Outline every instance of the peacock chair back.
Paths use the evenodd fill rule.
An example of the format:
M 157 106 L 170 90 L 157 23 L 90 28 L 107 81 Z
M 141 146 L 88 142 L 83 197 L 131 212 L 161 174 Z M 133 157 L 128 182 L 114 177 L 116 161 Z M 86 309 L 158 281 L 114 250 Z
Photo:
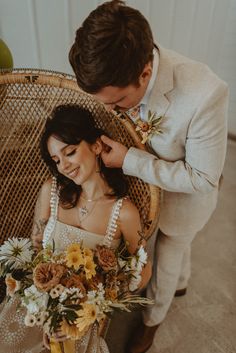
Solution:
M 28 69 L 14 69 L 13 71 L 0 71 L 0 196 L 0 244 L 6 239 L 14 236 L 21 237 L 30 237 L 34 208 L 38 192 L 42 184 L 49 176 L 49 172 L 40 155 L 39 142 L 46 120 L 56 106 L 69 103 L 75 103 L 90 110 L 93 114 L 97 125 L 108 133 L 110 137 L 123 143 L 128 147 L 135 146 L 142 149 L 146 148 L 137 134 L 132 123 L 125 115 L 118 117 L 112 113 L 107 112 L 104 107 L 90 96 L 79 89 L 74 77 L 66 74 L 51 71 Z M 129 185 L 129 196 L 136 205 L 140 213 L 144 233 L 146 237 L 150 236 L 156 228 L 160 205 L 160 190 L 152 185 L 146 183 L 136 177 L 127 177 Z

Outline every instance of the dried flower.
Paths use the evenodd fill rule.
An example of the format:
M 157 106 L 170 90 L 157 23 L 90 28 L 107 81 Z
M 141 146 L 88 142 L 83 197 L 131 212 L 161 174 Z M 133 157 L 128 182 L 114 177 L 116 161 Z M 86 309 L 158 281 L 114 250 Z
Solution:
M 96 254 L 98 261 L 99 266 L 105 271 L 116 270 L 117 268 L 117 259 L 113 250 L 104 246 L 97 246 L 96 249 Z
M 16 291 L 18 291 L 20 288 L 20 282 L 14 279 L 11 275 L 12 274 L 7 274 L 6 277 L 5 281 L 6 285 L 6 294 L 12 297 Z
M 161 124 L 163 117 L 164 116 L 156 116 L 156 113 L 149 110 L 148 113 L 148 119 L 147 121 L 143 121 L 139 118 L 136 119 L 135 122 L 137 125 L 136 130 L 137 132 L 138 130 L 142 137 L 142 139 L 141 143 L 144 144 L 154 135 L 156 134 L 160 134 L 163 132 L 162 129 L 159 128 L 160 123 Z
M 73 273 L 67 277 L 64 277 L 61 281 L 62 284 L 67 288 L 78 288 L 81 292 L 84 298 L 86 295 L 86 290 L 84 286 L 80 275 Z
M 30 326 L 40 326 L 49 335 L 59 329 L 67 336 L 73 339 L 81 339 L 93 323 L 98 322 L 107 314 L 117 309 L 128 311 L 131 304 L 135 303 L 146 304 L 151 302 L 147 299 L 132 295 L 127 296 L 128 289 L 135 290 L 138 286 L 141 279 L 140 275 L 143 267 L 146 262 L 146 252 L 141 248 L 132 256 L 125 257 L 125 251 L 118 252 L 104 246 L 99 246 L 94 250 L 86 248 L 79 244 L 72 244 L 64 251 L 55 250 L 47 248 L 43 250 L 37 255 L 32 254 L 31 258 L 26 256 L 27 252 L 22 251 L 18 261 L 19 267 L 15 268 L 9 260 L 12 254 L 11 250 L 6 257 L 6 243 L 1 250 L 2 259 L 0 263 L 2 273 L 6 275 L 7 293 L 12 296 L 16 293 L 21 297 L 21 305 L 26 308 L 25 325 Z M 14 240 L 14 249 L 21 249 L 26 241 Z M 20 255 L 15 252 L 15 256 Z
M 49 295 L 50 293 L 51 298 L 53 298 L 53 299 L 58 297 L 62 294 L 64 290 L 64 286 L 63 286 L 60 284 L 59 283 L 56 287 L 51 289 Z
M 39 289 L 43 291 L 48 291 L 54 287 L 60 282 L 61 278 L 65 272 L 65 268 L 64 266 L 60 264 L 48 263 L 39 263 L 34 270 L 33 275 L 33 279 L 35 286 Z

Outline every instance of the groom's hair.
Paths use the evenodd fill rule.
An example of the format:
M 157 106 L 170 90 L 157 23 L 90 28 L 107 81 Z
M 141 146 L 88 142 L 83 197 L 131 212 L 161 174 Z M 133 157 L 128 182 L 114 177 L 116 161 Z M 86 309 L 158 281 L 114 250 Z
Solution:
M 76 76 L 78 84 L 84 91 L 93 94 L 99 92 L 103 87 L 110 86 L 125 87 L 131 84 L 138 85 L 140 76 L 146 64 L 153 60 L 153 53 L 154 43 L 151 29 L 149 23 L 145 18 L 138 10 L 124 5 L 124 1 L 114 0 L 112 1 L 103 3 L 90 13 L 76 33 L 76 37 L 69 53 L 69 59 Z

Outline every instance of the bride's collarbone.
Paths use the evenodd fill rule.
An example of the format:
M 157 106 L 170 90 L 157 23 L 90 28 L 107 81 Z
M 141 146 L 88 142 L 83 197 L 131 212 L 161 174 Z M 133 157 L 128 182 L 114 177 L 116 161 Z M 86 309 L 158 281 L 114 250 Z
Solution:
M 66 209 L 59 206 L 58 209 L 58 213 L 57 220 L 62 223 L 84 230 L 95 233 L 102 234 L 106 233 L 108 223 L 110 219 L 113 205 L 115 200 L 109 199 L 103 201 L 103 205 L 100 204 L 95 207 L 92 204 L 87 207 L 87 209 L 81 210 L 83 203 L 78 203 L 78 205 L 72 208 Z

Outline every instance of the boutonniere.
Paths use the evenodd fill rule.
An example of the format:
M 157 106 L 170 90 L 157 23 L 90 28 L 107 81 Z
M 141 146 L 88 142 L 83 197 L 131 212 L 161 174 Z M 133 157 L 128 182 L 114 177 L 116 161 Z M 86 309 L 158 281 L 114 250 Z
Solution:
M 156 113 L 149 110 L 148 113 L 148 119 L 147 121 L 143 121 L 139 118 L 136 119 L 135 123 L 137 124 L 136 129 L 136 131 L 139 131 L 142 137 L 142 139 L 141 143 L 144 144 L 154 135 L 156 134 L 160 134 L 163 132 L 160 128 L 159 126 L 162 121 L 163 117 L 164 116 L 156 116 Z

